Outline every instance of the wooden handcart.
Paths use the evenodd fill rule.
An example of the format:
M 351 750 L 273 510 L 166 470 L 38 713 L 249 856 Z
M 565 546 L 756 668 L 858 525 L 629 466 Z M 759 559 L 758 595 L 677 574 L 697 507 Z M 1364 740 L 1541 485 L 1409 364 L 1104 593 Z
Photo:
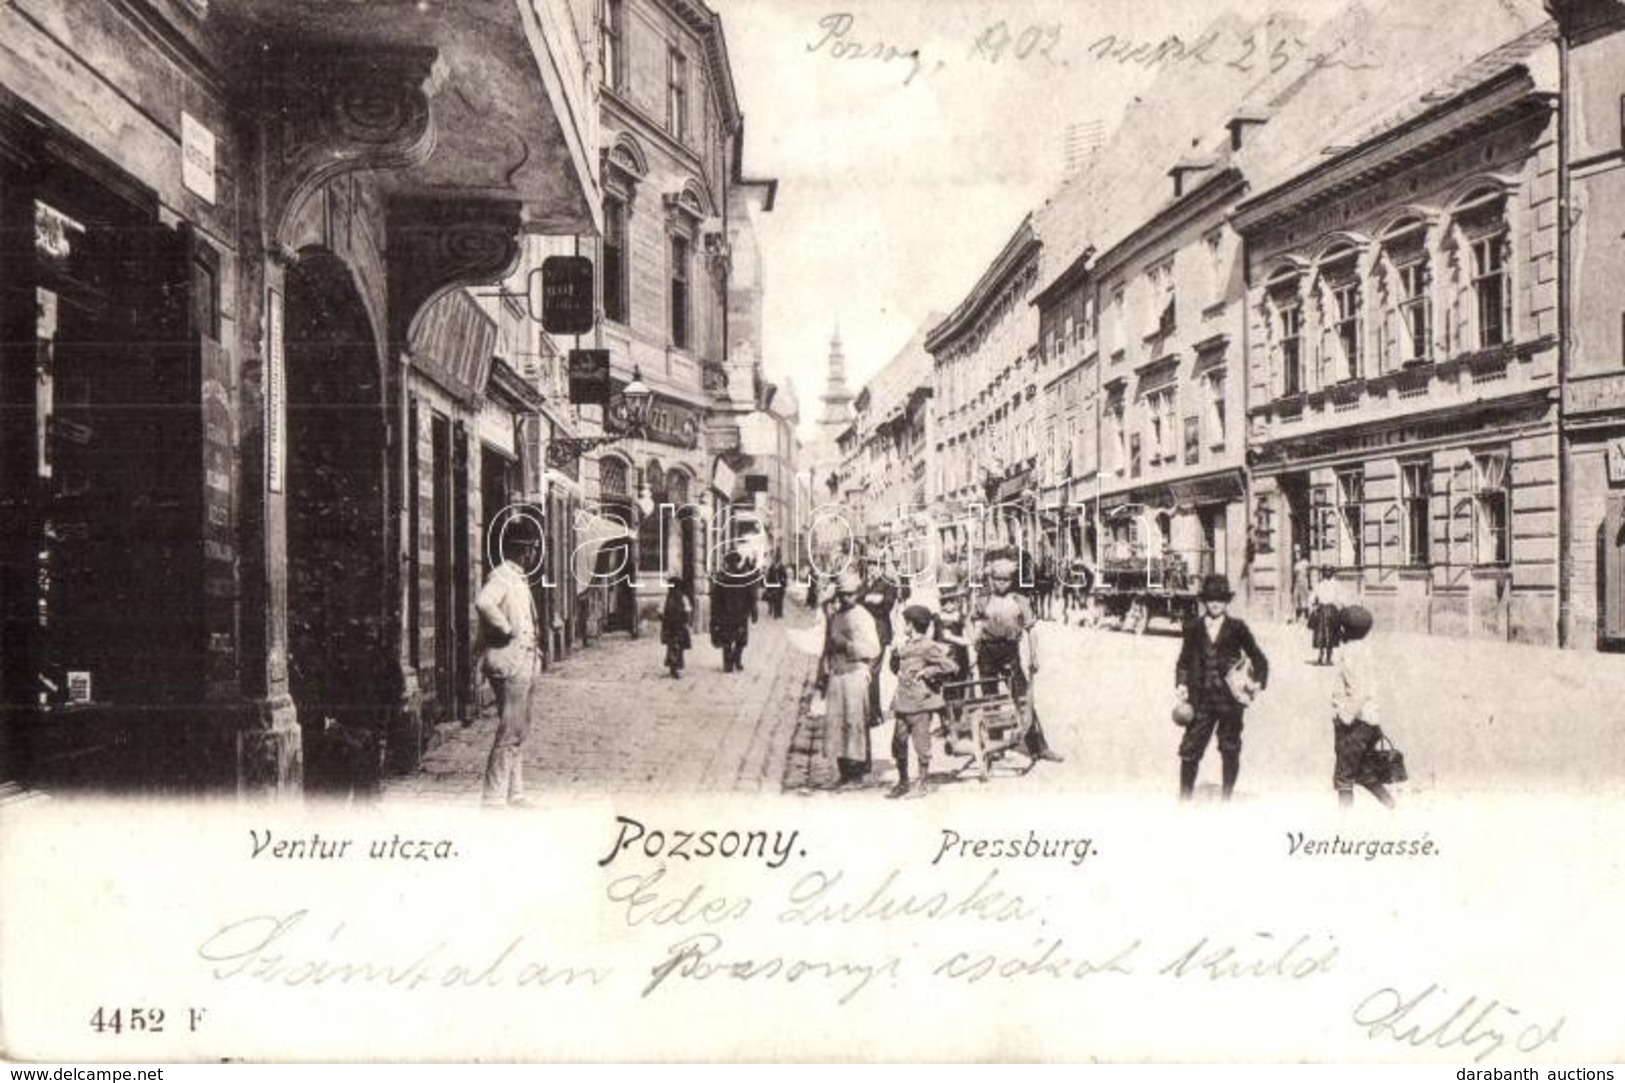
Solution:
M 943 713 L 946 750 L 950 755 L 967 757 L 959 772 L 975 768 L 978 779 L 986 783 L 993 762 L 1012 749 L 1026 755 L 1024 741 L 1031 722 L 1031 687 L 1024 703 L 1018 703 L 1012 694 L 1007 680 L 990 678 L 951 683 L 942 688 L 946 706 Z

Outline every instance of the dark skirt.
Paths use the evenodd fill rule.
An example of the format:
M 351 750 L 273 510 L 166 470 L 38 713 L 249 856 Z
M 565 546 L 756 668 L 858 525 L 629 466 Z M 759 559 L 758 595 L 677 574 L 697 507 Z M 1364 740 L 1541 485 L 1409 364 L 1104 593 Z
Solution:
M 1313 638 L 1313 646 L 1317 649 L 1328 649 L 1336 647 L 1340 641 L 1340 623 L 1338 606 L 1317 604 L 1309 616 L 1309 623 Z

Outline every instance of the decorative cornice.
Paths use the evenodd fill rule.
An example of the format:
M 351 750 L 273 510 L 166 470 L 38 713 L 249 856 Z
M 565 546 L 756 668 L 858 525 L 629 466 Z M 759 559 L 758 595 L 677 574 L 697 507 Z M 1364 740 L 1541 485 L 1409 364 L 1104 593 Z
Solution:
M 424 87 L 438 54 L 431 48 L 292 46 L 271 50 L 255 83 L 261 88 L 267 164 L 266 221 L 272 242 L 286 242 L 285 233 L 303 200 L 332 178 L 353 171 L 410 167 L 427 161 L 434 144 L 430 107 Z
M 927 351 L 935 355 L 955 338 L 970 328 L 976 316 L 989 306 L 1022 266 L 1033 260 L 1043 247 L 1033 230 L 1030 214 L 1020 224 L 999 254 L 984 272 L 970 293 L 951 314 L 928 333 L 924 344 Z
M 1345 194 L 1351 187 L 1364 184 L 1431 156 L 1441 142 L 1459 141 L 1483 129 L 1556 109 L 1556 95 L 1536 87 L 1526 66 L 1518 65 L 1425 111 L 1415 117 L 1350 148 L 1272 188 L 1240 203 L 1231 219 L 1238 232 L 1251 232 Z
M 451 288 L 494 283 L 503 279 L 517 266 L 520 254 L 521 204 L 515 201 L 412 198 L 394 198 L 388 206 L 387 267 L 391 341 L 399 345 L 408 341 L 412 321 L 438 295 Z

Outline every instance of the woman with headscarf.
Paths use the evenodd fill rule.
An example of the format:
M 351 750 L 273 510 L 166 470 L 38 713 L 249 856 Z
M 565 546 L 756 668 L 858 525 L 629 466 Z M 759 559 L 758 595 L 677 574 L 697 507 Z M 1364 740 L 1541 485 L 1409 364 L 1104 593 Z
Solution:
M 836 787 L 860 783 L 871 769 L 870 726 L 870 688 L 873 661 L 881 656 L 881 646 L 874 619 L 857 601 L 865 586 L 859 574 L 850 571 L 842 574 L 835 587 L 835 609 L 829 616 L 820 668 L 820 682 L 826 693 L 825 755 L 834 759 L 837 773 Z

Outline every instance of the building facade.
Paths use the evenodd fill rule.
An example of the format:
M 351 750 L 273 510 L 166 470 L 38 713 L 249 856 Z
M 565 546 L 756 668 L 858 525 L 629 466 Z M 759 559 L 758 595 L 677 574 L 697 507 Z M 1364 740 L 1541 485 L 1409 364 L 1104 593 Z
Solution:
M 1030 216 L 1021 223 L 971 291 L 949 315 L 929 331 L 924 346 L 933 357 L 934 469 L 928 471 L 928 492 L 937 520 L 935 527 L 941 551 L 975 557 L 991 548 L 1014 544 L 1031 550 L 1035 544 L 1039 426 L 1042 408 L 1038 398 L 1041 356 L 1038 347 L 1039 312 L 1032 302 L 1036 291 L 1042 245 Z
M 1248 426 L 1253 470 L 1254 602 L 1287 615 L 1295 552 L 1336 578 L 1342 595 L 1370 607 L 1384 627 L 1550 643 L 1557 642 L 1559 539 L 1556 394 L 1558 375 L 1556 56 L 1549 24 L 1529 33 L 1468 68 L 1323 161 L 1241 204 L 1234 220 L 1248 245 Z
M 497 283 L 517 263 L 524 233 L 594 234 L 598 229 L 596 134 L 586 52 L 592 21 L 566 0 L 485 3 L 378 18 L 348 6 L 181 0 L 82 0 L 68 5 L 10 4 L 0 12 L 0 207 L 7 224 L 0 398 L 5 410 L 4 642 L 3 775 L 38 784 L 349 791 L 374 785 L 386 760 L 413 759 L 424 735 L 423 694 L 408 602 L 414 553 L 407 496 L 413 450 L 409 388 L 432 339 L 453 363 L 479 358 L 490 330 L 450 298 L 467 286 Z M 107 343 L 122 343 L 120 364 L 107 364 Z M 443 301 L 466 315 L 442 321 Z
M 1625 302 L 1625 76 L 1625 5 L 1617 2 L 1555 2 L 1548 4 L 1559 24 L 1565 111 L 1558 203 L 1574 207 L 1573 215 L 1559 221 L 1559 276 L 1562 283 L 1563 443 L 1563 626 L 1565 644 L 1578 648 L 1625 649 Z

